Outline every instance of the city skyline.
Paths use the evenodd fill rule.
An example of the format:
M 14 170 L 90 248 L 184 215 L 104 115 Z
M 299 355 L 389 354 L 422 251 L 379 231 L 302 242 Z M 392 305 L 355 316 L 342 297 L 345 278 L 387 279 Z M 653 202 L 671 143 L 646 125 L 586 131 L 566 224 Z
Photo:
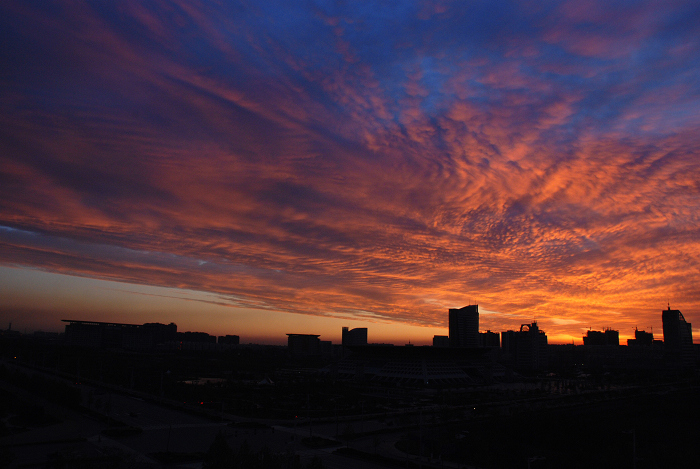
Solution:
M 634 327 L 662 333 L 660 313 L 669 304 L 682 313 L 700 338 L 700 144 L 700 6 L 688 0 L 668 4 L 582 1 L 473 3 L 407 2 L 395 5 L 267 2 L 262 5 L 127 1 L 112 5 L 99 2 L 11 3 L 1 5 L 0 192 L 0 326 L 59 331 L 61 318 L 134 323 L 174 321 L 179 327 L 264 342 L 300 331 L 338 337 L 342 326 L 370 328 L 371 341 L 428 344 L 434 335 L 447 334 L 446 310 L 479 303 L 481 330 L 504 331 L 536 320 L 552 343 L 580 343 L 586 330 L 619 329 L 621 342 L 634 336 Z
M 388 325 L 390 329 L 382 329 L 387 324 L 368 323 L 378 326 L 378 337 L 383 339 L 370 341 L 369 344 L 382 344 L 436 346 L 434 341 L 437 336 L 447 339 L 453 334 L 460 337 L 459 329 L 466 326 L 452 323 L 454 314 L 472 312 L 476 314 L 475 324 L 471 326 L 471 334 L 476 334 L 471 346 L 476 346 L 476 335 L 494 333 L 499 336 L 507 332 L 517 331 L 518 325 L 499 331 L 493 331 L 479 326 L 478 304 L 470 304 L 461 308 L 450 308 L 446 317 L 447 326 L 442 328 L 434 328 L 422 327 L 413 331 L 414 336 L 406 336 L 406 328 L 397 333 L 393 325 Z M 311 334 L 317 337 L 322 336 L 324 340 L 343 345 L 347 331 L 364 335 L 363 343 L 367 343 L 368 327 L 360 327 L 361 325 L 367 326 L 367 322 L 334 318 L 332 327 L 328 321 L 321 327 L 317 321 L 307 322 L 294 321 L 277 324 L 277 335 L 269 333 L 270 329 L 266 328 L 267 333 L 255 334 L 245 337 L 243 343 L 252 344 L 285 345 L 287 341 L 283 336 L 298 335 L 308 335 L 310 331 L 303 329 L 305 327 L 312 327 L 314 332 L 323 330 L 323 334 Z M 123 323 L 111 320 L 109 316 L 99 314 L 90 319 L 83 318 L 61 319 L 61 323 L 71 322 L 104 323 L 138 326 L 142 317 L 156 317 L 155 324 L 166 324 L 177 325 L 162 315 L 136 314 L 132 316 L 136 322 L 132 323 Z M 585 345 L 587 336 L 591 333 L 602 335 L 604 333 L 597 329 L 604 329 L 606 333 L 613 332 L 619 344 L 619 331 L 607 326 L 603 328 L 591 326 L 584 330 L 580 342 Z M 207 330 L 202 330 L 195 327 L 192 332 L 218 337 L 239 336 L 236 331 L 220 327 L 213 333 Z M 64 325 L 57 327 L 40 328 L 30 331 L 25 327 L 23 333 L 43 332 L 64 333 Z M 628 335 L 628 339 L 636 338 L 638 331 L 653 338 L 654 327 L 641 328 L 635 327 L 633 333 Z M 661 311 L 664 316 L 668 312 L 679 313 L 682 319 L 682 313 L 677 310 L 671 310 L 670 303 L 666 309 Z M 656 340 L 663 342 L 664 333 L 662 327 L 661 337 L 657 328 Z M 287 327 L 291 327 L 295 332 L 278 333 Z M 531 327 L 529 323 L 519 324 L 520 330 L 524 326 Z M 340 335 L 337 329 L 337 324 L 342 324 Z M 576 345 L 577 339 L 571 338 L 571 343 Z M 9 322 L 8 330 L 12 330 L 12 321 Z M 355 325 L 351 330 L 347 323 L 351 323 Z M 442 336 L 439 332 L 447 332 L 450 334 Z M 692 336 L 692 330 L 689 325 L 689 332 Z M 448 344 L 439 346 L 451 346 L 448 339 Z M 177 332 L 186 332 L 183 328 Z M 449 332 L 454 327 L 454 333 Z M 457 347 L 463 346 L 455 343 Z M 537 324 L 536 318 L 533 325 Z M 428 336 L 432 333 L 432 338 Z

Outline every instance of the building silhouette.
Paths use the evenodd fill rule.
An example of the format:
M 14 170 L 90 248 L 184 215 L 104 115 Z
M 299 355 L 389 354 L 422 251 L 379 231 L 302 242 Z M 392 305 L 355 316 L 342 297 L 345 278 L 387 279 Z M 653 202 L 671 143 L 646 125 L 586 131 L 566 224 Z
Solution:
M 342 327 L 342 337 L 341 342 L 343 346 L 349 346 L 368 345 L 368 328 L 356 328 L 350 329 L 350 331 L 348 327 Z
M 239 345 L 240 341 L 240 337 L 237 335 L 226 335 L 224 336 L 219 336 L 217 340 L 218 345 L 219 344 L 226 345 Z
M 508 361 L 513 362 L 520 370 L 536 371 L 545 369 L 548 365 L 549 352 L 547 338 L 546 334 L 540 330 L 535 320 L 532 324 L 522 324 L 519 331 L 510 330 L 501 333 L 501 346 L 504 358 Z
M 21 335 L 20 331 L 14 330 L 12 330 L 12 322 L 9 322 L 9 324 L 8 329 L 1 331 L 0 332 L 0 337 L 7 338 L 17 338 L 21 337 L 22 333 Z
M 82 347 L 108 349 L 122 349 L 136 351 L 171 350 L 212 351 L 222 350 L 239 343 L 239 337 L 235 335 L 220 336 L 217 344 L 217 337 L 204 332 L 177 332 L 177 324 L 146 323 L 141 325 L 120 323 L 76 320 L 62 320 L 67 323 L 65 327 L 65 344 Z
M 65 327 L 65 339 L 67 344 L 84 347 L 95 348 L 121 348 L 135 350 L 147 350 L 163 344 L 177 340 L 177 326 L 173 323 L 168 324 L 148 323 L 142 325 L 106 322 L 71 320 L 61 320 L 68 323 Z
M 295 357 L 302 357 L 317 356 L 321 354 L 321 346 L 319 336 L 321 335 L 309 334 L 287 334 L 288 338 L 288 348 L 291 355 Z
M 177 326 L 172 322 L 168 324 L 154 323 L 145 323 L 139 329 L 146 334 L 151 336 L 155 345 L 167 343 L 176 340 L 177 336 Z
M 604 332 L 598 331 L 588 330 L 586 336 L 583 337 L 583 345 L 607 346 L 605 345 L 614 346 L 619 346 L 619 331 L 613 330 L 610 328 L 606 328 Z
M 479 336 L 479 346 L 482 347 L 496 347 L 496 348 L 500 347 L 500 338 L 498 333 L 488 330 L 485 332 L 480 332 L 478 338 Z
M 536 371 L 545 369 L 548 364 L 548 356 L 547 337 L 545 333 L 539 329 L 536 320 L 531 324 L 525 324 L 521 325 L 517 340 L 518 342 L 516 360 L 519 369 Z
M 478 305 L 470 305 L 457 309 L 449 309 L 449 337 L 450 347 L 463 348 L 477 348 L 479 345 L 479 320 Z
M 638 330 L 635 326 L 635 339 L 627 339 L 627 345 L 634 347 L 649 347 L 660 344 L 662 341 L 658 340 L 654 340 L 652 332 L 647 332 L 643 330 Z
M 664 351 L 667 358 L 671 363 L 679 364 L 683 366 L 692 366 L 695 362 L 691 323 L 687 322 L 679 310 L 671 310 L 669 305 L 668 309 L 662 311 L 662 316 L 664 340 Z
M 514 362 L 517 354 L 517 339 L 519 332 L 511 330 L 501 332 L 501 349 L 503 356 L 504 360 Z
M 201 343 L 207 343 L 216 344 L 216 337 L 204 332 L 188 331 L 186 332 L 181 332 L 177 334 L 177 337 L 180 342 Z
M 450 346 L 449 336 L 437 335 L 436 334 L 433 338 L 433 347 L 445 348 Z

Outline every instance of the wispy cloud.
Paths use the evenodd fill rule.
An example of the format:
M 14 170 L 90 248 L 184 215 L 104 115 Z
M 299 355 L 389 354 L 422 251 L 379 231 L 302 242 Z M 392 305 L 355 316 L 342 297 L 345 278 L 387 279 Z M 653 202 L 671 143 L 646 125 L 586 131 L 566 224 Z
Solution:
M 444 305 L 459 306 L 470 298 L 497 314 L 483 316 L 484 327 L 498 330 L 535 317 L 563 334 L 578 336 L 587 326 L 631 328 L 640 317 L 652 324 L 668 298 L 692 321 L 700 306 L 699 182 L 700 68 L 700 10 L 694 2 L 630 4 L 626 2 L 523 2 L 362 4 L 225 4 L 178 2 L 63 3 L 50 5 L 11 4 L 0 7 L 3 39 L 0 109 L 0 224 L 13 230 L 0 230 L 0 261 L 78 275 L 214 292 L 248 305 L 285 311 L 434 325 L 444 323 Z

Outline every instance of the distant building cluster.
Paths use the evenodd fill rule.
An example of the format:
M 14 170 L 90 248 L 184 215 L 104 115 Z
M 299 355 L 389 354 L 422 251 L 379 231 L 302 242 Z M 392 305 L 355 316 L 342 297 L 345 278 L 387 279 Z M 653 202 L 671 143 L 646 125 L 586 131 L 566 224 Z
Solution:
M 219 350 L 226 347 L 239 344 L 239 335 L 227 335 L 218 338 L 203 332 L 177 332 L 177 324 L 146 323 L 142 325 L 119 323 L 73 320 L 62 320 L 67 323 L 65 327 L 65 342 L 70 345 L 92 348 L 118 348 L 130 350 L 176 349 L 195 350 Z
M 347 327 L 342 327 L 341 345 L 340 348 L 333 345 L 331 341 L 323 341 L 319 339 L 320 335 L 312 334 L 287 334 L 288 338 L 288 349 L 291 355 L 296 358 L 305 357 L 327 357 L 340 356 L 347 347 L 367 346 L 368 328 L 358 328 L 350 329 Z
M 470 305 L 460 308 L 449 309 L 448 318 L 449 336 L 433 336 L 433 346 L 438 347 L 463 348 L 502 348 L 504 355 L 522 369 L 535 371 L 545 369 L 548 362 L 547 335 L 539 329 L 536 321 L 531 324 L 525 324 L 521 326 L 519 331 L 506 331 L 499 334 L 491 331 L 479 332 L 479 314 L 478 305 Z
M 693 344 L 692 327 L 679 310 L 662 310 L 663 340 L 655 339 L 653 333 L 635 328 L 634 338 L 627 339 L 627 346 L 620 346 L 619 331 L 608 328 L 601 331 L 589 329 L 583 337 L 583 345 L 549 345 L 546 333 L 540 329 L 537 321 L 521 325 L 518 330 L 509 330 L 498 333 L 490 331 L 480 332 L 478 304 L 448 309 L 447 319 L 449 335 L 434 335 L 432 347 L 395 347 L 390 344 L 368 344 L 368 328 L 342 327 L 341 344 L 321 340 L 319 334 L 287 333 L 287 347 L 290 357 L 298 359 L 342 359 L 337 370 L 340 376 L 361 375 L 380 380 L 416 382 L 469 383 L 504 374 L 506 367 L 523 372 L 539 372 L 558 367 L 581 363 L 596 367 L 605 367 L 622 369 L 689 368 L 698 362 L 700 347 Z M 219 351 L 240 345 L 239 335 L 213 336 L 203 332 L 178 332 L 176 324 L 155 323 L 135 324 L 74 320 L 62 320 L 67 324 L 60 338 L 68 345 L 92 348 L 133 350 L 138 351 L 167 350 Z M 59 334 L 37 331 L 33 337 L 47 340 L 59 340 Z M 22 336 L 9 325 L 8 329 L 0 332 L 5 339 Z
M 619 346 L 619 331 L 613 330 L 607 327 L 604 332 L 600 331 L 595 331 L 591 330 L 587 331 L 587 335 L 583 337 L 583 345 L 608 346 Z
M 663 340 L 655 340 L 653 337 L 653 333 L 644 331 L 645 330 L 639 330 L 635 328 L 635 335 L 634 339 L 627 339 L 627 345 L 631 347 L 649 347 L 654 346 L 663 347 Z
M 492 377 L 503 372 L 492 364 L 487 366 L 486 356 L 496 357 L 500 363 L 524 372 L 538 372 L 550 369 L 554 366 L 568 366 L 581 363 L 597 366 L 625 369 L 641 369 L 679 367 L 689 367 L 696 363 L 700 347 L 693 345 L 691 324 L 687 322 L 680 311 L 668 309 L 662 312 L 664 328 L 664 340 L 655 340 L 652 333 L 636 329 L 634 339 L 628 339 L 626 348 L 620 346 L 619 331 L 609 328 L 602 331 L 588 330 L 583 338 L 584 346 L 549 346 L 546 334 L 535 321 L 520 326 L 519 330 L 504 331 L 499 334 L 491 331 L 479 332 L 479 315 L 478 304 L 448 310 L 448 323 L 449 335 L 434 335 L 432 348 L 437 349 L 473 351 L 462 355 L 420 353 L 422 365 L 410 361 L 402 364 L 397 361 L 399 357 L 409 355 L 408 351 L 388 353 L 387 350 L 355 349 L 354 360 L 363 363 L 347 366 L 351 362 L 347 360 L 339 366 L 345 375 L 352 374 L 353 366 L 376 379 L 407 379 L 419 381 L 469 382 L 476 375 L 484 375 L 484 369 L 491 368 L 487 375 Z M 343 344 L 348 344 L 348 329 L 343 327 Z M 485 352 L 490 349 L 496 351 L 497 355 L 489 355 Z M 446 373 L 431 372 L 441 368 Z M 421 375 L 416 370 L 423 370 L 425 374 Z M 413 373 L 405 374 L 415 367 Z M 471 372 L 464 371 L 471 366 Z M 477 368 L 482 371 L 473 374 Z M 399 374 L 398 369 L 405 370 Z

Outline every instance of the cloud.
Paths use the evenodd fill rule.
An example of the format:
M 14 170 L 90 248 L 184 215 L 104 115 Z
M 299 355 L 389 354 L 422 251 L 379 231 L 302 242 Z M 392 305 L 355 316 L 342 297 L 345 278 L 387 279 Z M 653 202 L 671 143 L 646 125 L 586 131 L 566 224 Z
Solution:
M 469 297 L 495 313 L 484 318 L 485 327 L 508 328 L 535 318 L 577 338 L 582 326 L 603 327 L 614 309 L 614 326 L 631 327 L 638 317 L 653 319 L 669 297 L 692 317 L 699 305 L 698 185 L 698 41 L 695 34 L 700 16 L 693 2 L 679 2 L 661 9 L 653 4 L 487 2 L 466 6 L 433 2 L 389 6 L 279 5 L 209 4 L 124 2 L 116 4 L 3 5 L 3 40 L 0 112 L 0 226 L 0 261 L 78 275 L 214 292 L 248 305 L 285 311 L 433 325 L 444 323 L 445 305 L 459 306 Z

